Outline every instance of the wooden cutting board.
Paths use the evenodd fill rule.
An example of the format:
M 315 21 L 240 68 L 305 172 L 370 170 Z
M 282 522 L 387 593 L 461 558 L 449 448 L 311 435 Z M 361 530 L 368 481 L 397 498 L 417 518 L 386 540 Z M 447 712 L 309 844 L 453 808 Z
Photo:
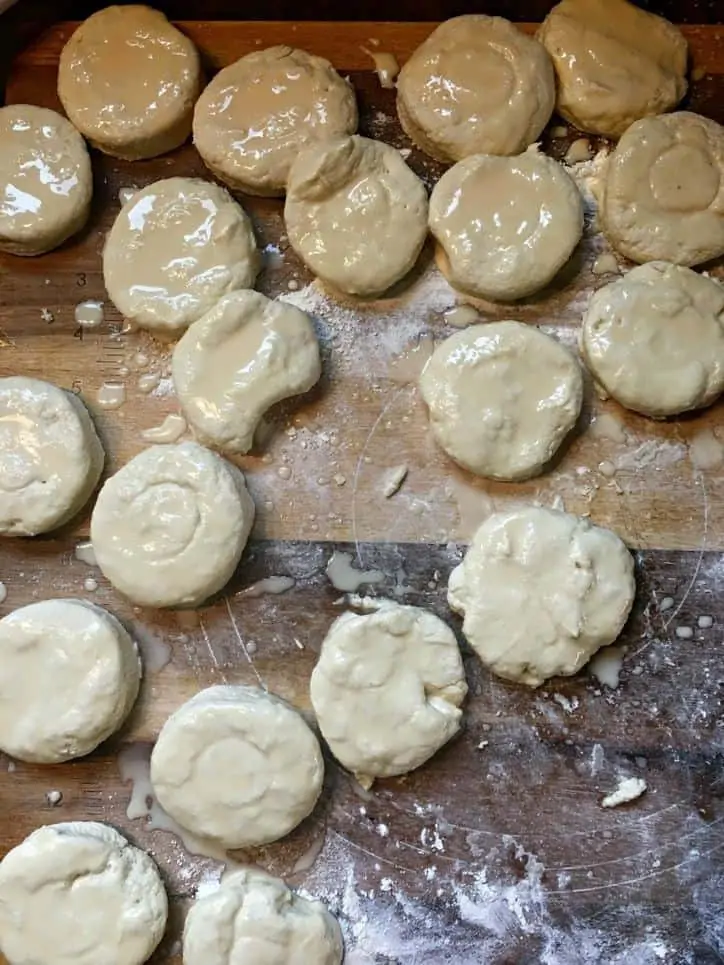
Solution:
M 250 548 L 224 597 L 194 613 L 155 612 L 130 607 L 73 549 L 87 535 L 88 515 L 51 538 L 0 544 L 0 578 L 8 591 L 0 613 L 48 596 L 85 596 L 119 614 L 139 639 L 148 663 L 141 698 L 124 732 L 86 759 L 56 767 L 33 767 L 0 758 L 0 855 L 42 823 L 82 819 L 109 820 L 156 857 L 171 895 L 171 923 L 155 961 L 177 960 L 183 915 L 194 895 L 218 881 L 220 864 L 188 853 L 175 835 L 126 816 L 132 790 L 120 771 L 138 773 L 167 714 L 202 687 L 219 682 L 260 683 L 308 711 L 308 681 L 322 638 L 343 602 L 324 571 L 334 549 L 350 553 L 356 568 L 381 571 L 373 592 L 433 609 L 459 629 L 445 604 L 445 582 L 475 527 L 490 511 L 516 501 L 560 504 L 617 530 L 635 551 L 639 585 L 638 603 L 626 633 L 621 685 L 612 691 L 585 672 L 533 692 L 493 680 L 462 643 L 471 691 L 463 734 L 418 772 L 364 791 L 330 759 L 324 795 L 313 815 L 285 841 L 234 858 L 260 865 L 327 901 L 343 921 L 350 963 L 451 964 L 717 962 L 724 956 L 724 808 L 722 770 L 724 507 L 722 406 L 670 423 L 653 423 L 589 394 L 580 430 L 550 474 L 517 486 L 478 482 L 453 466 L 432 444 L 414 381 L 435 343 L 451 332 L 443 313 L 456 302 L 426 251 L 410 284 L 376 303 L 341 302 L 315 286 L 286 242 L 280 201 L 245 198 L 267 260 L 258 287 L 267 294 L 288 296 L 317 316 L 325 357 L 323 383 L 299 404 L 283 404 L 270 415 L 263 449 L 242 460 L 259 514 Z M 107 299 L 103 327 L 82 332 L 74 321 L 75 305 L 87 298 L 105 299 L 101 270 L 103 238 L 119 209 L 118 191 L 173 175 L 208 176 L 192 146 L 165 157 L 129 164 L 94 153 L 95 199 L 87 231 L 55 253 L 34 260 L 0 256 L 0 373 L 43 377 L 81 393 L 96 417 L 113 470 L 146 445 L 140 434 L 177 409 L 169 377 L 169 349 L 126 327 Z M 406 58 L 433 27 L 428 23 L 181 23 L 201 49 L 210 72 L 252 50 L 282 42 L 328 57 L 358 90 L 362 132 L 404 149 L 415 171 L 431 186 L 443 169 L 410 146 L 397 123 L 393 91 L 381 89 L 365 48 Z M 591 271 L 605 245 L 590 211 L 585 238 L 572 263 L 550 289 L 514 308 L 484 307 L 483 318 L 515 317 L 544 326 L 572 345 L 589 292 L 612 278 Z M 58 107 L 55 88 L 58 53 L 75 25 L 61 23 L 19 55 L 10 73 L 5 100 Z M 686 106 L 724 122 L 724 27 L 687 27 L 696 78 Z M 635 805 L 603 811 L 599 803 L 623 775 L 644 777 L 649 789 Z M 295 586 L 280 595 L 245 595 L 242 590 L 271 575 L 292 577 Z M 98 406 L 98 390 L 105 381 L 125 385 L 126 403 L 111 412 Z M 561 158 L 578 133 L 557 134 L 555 120 L 543 139 L 546 151 Z M 382 493 L 387 472 L 400 464 L 409 469 L 400 493 L 388 499 Z M 575 171 L 580 181 L 599 170 L 596 162 Z M 64 795 L 55 808 L 45 798 L 51 789 Z M 133 801 L 145 810 L 141 784 Z

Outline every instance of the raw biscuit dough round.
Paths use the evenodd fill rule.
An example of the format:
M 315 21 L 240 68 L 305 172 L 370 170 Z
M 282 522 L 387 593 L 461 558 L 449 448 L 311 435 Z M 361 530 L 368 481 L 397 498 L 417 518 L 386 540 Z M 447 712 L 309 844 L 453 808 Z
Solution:
M 583 131 L 617 138 L 635 121 L 645 116 L 660 114 L 674 108 L 686 93 L 687 45 L 682 33 L 671 23 L 624 0 L 561 0 L 548 14 L 537 35 L 552 59 L 557 77 L 556 109 L 561 116 Z
M 286 835 L 312 812 L 321 791 L 325 766 L 318 740 L 301 715 L 283 700 L 257 687 L 222 685 L 203 690 L 172 714 L 163 726 L 151 755 L 151 782 L 160 805 L 179 825 L 192 833 L 230 850 L 270 843 Z
M 194 111 L 194 143 L 208 169 L 233 189 L 260 195 L 281 195 L 285 193 L 290 167 L 300 150 L 314 142 L 355 133 L 358 121 L 357 107 L 353 89 L 325 59 L 288 46 L 275 46 L 265 50 L 252 52 L 220 71 L 203 91 Z
M 108 154 L 129 160 L 149 158 L 171 151 L 183 143 L 191 133 L 193 107 L 201 89 L 202 79 L 199 55 L 193 43 L 170 23 L 161 11 L 142 5 L 109 6 L 93 14 L 76 29 L 61 52 L 58 76 L 58 94 L 66 113 L 74 125 L 95 147 Z
M 440 247 L 439 255 L 443 272 L 454 287 L 481 298 L 510 300 L 527 296 L 543 288 L 567 262 L 581 237 L 583 229 L 583 202 L 575 182 L 558 162 L 532 148 L 514 158 L 477 155 L 457 163 L 441 177 L 430 196 L 429 227 Z
M 158 869 L 149 855 L 130 844 L 120 833 L 105 824 L 83 821 L 47 825 L 38 829 L 7 854 L 0 864 L 0 949 L 12 965 L 142 965 L 152 954 L 165 932 L 168 909 L 166 893 Z
M 0 109 L 0 250 L 19 255 L 39 255 L 57 247 L 84 227 L 90 211 L 93 183 L 90 159 L 83 139 L 69 122 L 55 111 L 31 105 L 11 105 Z
M 339 290 L 356 295 L 370 296 L 382 293 L 406 275 L 414 265 L 426 239 L 428 207 L 425 186 L 406 164 L 397 150 L 384 143 L 355 135 L 312 145 L 301 152 L 291 166 L 284 215 L 289 240 L 296 252 L 313 272 Z
M 375 612 L 365 614 L 345 613 L 333 623 L 322 645 L 320 655 L 311 677 L 310 694 L 320 729 L 334 756 L 367 786 L 376 778 L 404 774 L 422 765 L 460 730 L 462 716 L 461 705 L 467 692 L 463 663 L 454 632 L 435 615 L 420 608 L 385 601 Z
M 126 718 L 138 696 L 141 668 L 137 647 L 121 623 L 106 610 L 81 600 L 55 599 L 31 604 L 16 610 L 0 620 L 0 750 L 20 760 L 39 763 L 56 763 L 87 755 L 118 729 Z
M 552 64 L 542 44 L 518 30 L 512 23 L 499 17 L 475 14 L 456 17 L 440 24 L 415 52 L 401 70 L 397 82 L 397 110 L 402 127 L 415 144 L 431 156 L 448 164 L 475 154 L 513 155 L 522 151 L 537 139 L 551 116 L 555 100 L 555 80 Z
M 123 206 L 107 237 L 103 257 L 104 280 L 110 298 L 125 317 L 156 334 L 174 336 L 211 309 L 224 294 L 252 286 L 261 264 L 251 223 L 241 206 L 221 186 L 199 179 L 175 177 L 153 183 L 135 193 Z
M 32 536 L 56 529 L 76 515 L 89 499 L 100 478 L 105 458 L 104 451 L 88 411 L 77 396 L 45 381 L 21 376 L 12 376 L 0 380 L 0 534 L 8 536 Z
M 322 903 L 304 898 L 289 889 L 284 882 L 255 868 L 247 868 L 224 875 L 217 890 L 198 899 L 191 907 L 186 919 L 183 938 L 183 965 L 227 965 L 231 962 L 243 961 L 245 965 L 341 965 L 343 957 L 343 940 L 338 922 Z
M 462 563 L 450 575 L 447 600 L 453 610 L 463 615 L 463 633 L 484 664 L 499 677 L 536 687 L 552 676 L 575 674 L 599 649 L 617 639 L 630 613 L 635 593 L 633 558 L 621 540 L 612 532 L 574 515 L 540 507 L 525 507 L 489 516 L 475 534 Z
M 609 395 L 628 408 L 655 418 L 663 418 L 709 405 L 724 391 L 724 286 L 715 280 L 698 274 L 690 269 L 662 262 L 653 262 L 638 267 L 594 293 L 584 317 L 581 340 L 584 359 L 593 376 Z
M 235 453 L 247 453 L 252 446 L 255 430 L 264 413 L 279 401 L 308 391 L 322 375 L 319 348 L 311 318 L 299 309 L 282 301 L 273 301 L 258 292 L 246 290 L 229 294 L 189 328 L 174 349 L 172 365 L 173 381 L 180 404 L 197 437 L 209 445 Z
M 583 380 L 579 363 L 565 347 L 533 326 L 512 321 L 472 325 L 450 336 L 437 347 L 427 363 L 420 379 L 421 394 L 429 409 L 430 424 L 436 441 L 457 463 L 478 475 L 501 480 L 522 480 L 537 475 L 550 461 L 579 418 L 583 397 Z
M 138 605 L 153 607 L 197 606 L 224 587 L 236 569 L 254 520 L 254 504 L 239 469 L 213 452 L 191 441 L 177 444 L 153 446 L 141 452 L 105 482 L 99 494 L 91 519 L 91 540 L 98 565 L 114 587 Z
M 601 211 L 604 230 L 615 248 L 622 254 L 636 262 L 662 260 L 684 265 L 697 265 L 724 254 L 724 127 L 709 119 L 690 112 L 682 112 L 645 118 L 636 122 L 625 132 L 609 160 L 604 186 L 604 196 Z

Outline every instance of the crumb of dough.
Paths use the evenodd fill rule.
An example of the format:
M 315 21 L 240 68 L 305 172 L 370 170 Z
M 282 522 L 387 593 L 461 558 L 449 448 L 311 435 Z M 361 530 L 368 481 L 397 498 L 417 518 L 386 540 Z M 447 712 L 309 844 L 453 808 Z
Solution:
M 602 799 L 601 806 L 604 808 L 613 808 L 630 802 L 640 797 L 647 789 L 647 784 L 642 778 L 621 778 L 615 791 L 611 792 Z

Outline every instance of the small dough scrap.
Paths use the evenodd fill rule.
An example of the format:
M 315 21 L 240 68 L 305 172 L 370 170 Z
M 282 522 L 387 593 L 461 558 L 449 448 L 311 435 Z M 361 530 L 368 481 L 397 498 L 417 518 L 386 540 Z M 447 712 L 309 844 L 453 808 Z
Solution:
M 463 663 L 454 632 L 436 616 L 420 608 L 385 602 L 374 612 L 365 614 L 345 613 L 332 624 L 311 677 L 310 694 L 321 732 L 335 757 L 366 785 L 376 778 L 402 775 L 422 765 L 460 730 L 462 716 L 461 705 L 467 693 Z
M 578 419 L 583 401 L 583 380 L 580 366 L 568 349 L 533 326 L 513 320 L 471 326 L 451 336 L 438 346 L 427 363 L 420 379 L 420 390 L 429 410 L 431 429 L 438 444 L 459 464 L 477 475 L 500 480 L 523 480 L 539 474 L 550 461 Z
M 583 202 L 576 184 L 560 163 L 531 148 L 513 159 L 479 154 L 456 164 L 442 176 L 432 192 L 429 215 L 430 230 L 441 247 L 441 269 L 453 286 L 474 296 L 500 300 L 512 300 L 532 294 L 548 284 L 569 259 L 581 237 L 583 229 Z
M 203 85 L 199 55 L 193 43 L 169 22 L 163 13 L 145 5 L 107 6 L 93 14 L 76 29 L 61 52 L 58 76 L 58 94 L 67 115 L 78 130 L 98 149 L 110 155 L 129 160 L 149 158 L 171 151 L 180 145 L 190 136 L 194 104 Z
M 219 889 L 195 901 L 187 915 L 183 939 L 183 965 L 227 965 L 231 962 L 242 962 L 246 965 L 341 965 L 343 957 L 343 940 L 338 922 L 322 903 L 304 898 L 289 889 L 284 882 L 255 868 L 246 868 L 223 876 Z
M 404 277 L 414 265 L 426 239 L 428 208 L 425 186 L 406 164 L 397 150 L 384 143 L 355 135 L 326 141 L 303 150 L 291 166 L 284 215 L 290 243 L 309 268 L 322 279 L 343 292 L 365 296 L 380 294 Z
M 39 255 L 57 247 L 83 228 L 89 216 L 93 185 L 91 163 L 83 138 L 67 120 L 54 111 L 31 105 L 11 105 L 0 109 L 0 250 L 27 256 Z
M 316 142 L 356 132 L 358 119 L 354 90 L 325 59 L 288 46 L 275 46 L 265 50 L 252 52 L 220 71 L 202 93 L 194 113 L 194 143 L 206 166 L 233 190 L 271 196 L 284 194 L 291 165 L 300 150 Z
M 141 668 L 137 647 L 121 623 L 106 610 L 81 600 L 57 599 L 30 604 L 14 611 L 0 621 L 0 750 L 20 760 L 39 763 L 58 763 L 89 754 L 121 726 L 133 706 L 139 691 Z
M 275 841 L 289 833 L 312 812 L 323 786 L 324 764 L 319 742 L 301 715 L 285 701 L 257 687 L 222 685 L 204 689 L 170 716 L 163 726 L 151 755 L 151 782 L 160 805 L 179 825 L 196 835 L 228 849 L 251 847 Z
M 662 260 L 684 265 L 698 265 L 724 254 L 724 127 L 709 119 L 693 113 L 683 111 L 671 114 L 645 118 L 635 123 L 625 132 L 609 160 L 601 213 L 604 230 L 614 247 L 622 254 L 636 262 Z
M 451 572 L 448 590 L 449 606 L 464 617 L 463 632 L 483 663 L 499 677 L 536 687 L 552 676 L 575 674 L 600 648 L 613 642 L 623 629 L 633 604 L 635 589 L 633 558 L 623 542 L 614 533 L 571 514 L 545 508 L 525 507 L 492 515 L 478 529 L 462 563 Z
M 593 376 L 609 395 L 628 408 L 655 418 L 663 418 L 710 405 L 724 390 L 724 286 L 715 280 L 698 274 L 690 269 L 662 262 L 653 262 L 635 268 L 626 275 L 595 292 L 584 317 L 581 342 L 584 359 Z
M 241 473 L 235 466 L 193 441 L 153 446 L 141 452 L 105 482 L 99 494 L 91 520 L 91 539 L 98 566 L 114 587 L 138 605 L 152 607 L 197 606 L 224 587 L 235 571 L 254 521 L 254 504 Z
M 200 440 L 212 446 L 235 453 L 247 453 L 252 446 L 255 430 L 265 411 L 283 399 L 306 392 L 317 382 L 321 374 L 319 348 L 311 318 L 299 309 L 282 301 L 273 301 L 254 291 L 246 290 L 229 294 L 189 329 L 174 349 L 172 367 L 174 386 L 185 415 Z
M 77 396 L 45 381 L 21 376 L 0 379 L 0 534 L 8 536 L 32 536 L 56 529 L 76 515 L 88 501 L 100 478 L 105 458 L 104 451 L 88 411 Z
M 110 826 L 94 822 L 57 823 L 38 828 L 0 862 L 0 949 L 12 965 L 143 965 L 157 947 L 165 930 L 168 912 L 167 895 L 157 868 L 150 856 L 132 845 Z
M 561 0 L 548 14 L 537 35 L 552 58 L 557 77 L 556 111 L 582 131 L 618 138 L 635 121 L 645 116 L 660 114 L 675 108 L 686 92 L 687 44 L 679 29 L 663 18 L 641 9 L 626 0 Z
M 412 55 L 399 74 L 397 108 L 402 127 L 414 143 L 432 157 L 446 163 L 452 163 L 474 154 L 512 155 L 520 153 L 537 139 L 550 118 L 555 100 L 555 79 L 552 64 L 542 44 L 518 30 L 512 23 L 499 17 L 474 14 L 452 18 L 439 25 Z
M 152 183 L 134 194 L 123 206 L 107 237 L 103 257 L 104 281 L 112 302 L 125 317 L 158 335 L 174 336 L 205 314 L 228 292 L 252 287 L 261 263 L 251 223 L 241 206 L 221 186 L 199 179 L 176 177 Z

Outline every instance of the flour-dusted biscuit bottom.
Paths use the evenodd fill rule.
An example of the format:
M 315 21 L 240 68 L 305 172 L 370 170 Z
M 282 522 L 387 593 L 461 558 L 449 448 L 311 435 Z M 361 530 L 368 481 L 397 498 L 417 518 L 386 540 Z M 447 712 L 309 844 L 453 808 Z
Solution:
M 422 150 L 441 161 L 451 163 L 475 154 L 513 155 L 521 152 L 536 140 L 551 116 L 555 99 L 555 82 L 552 64 L 542 44 L 518 30 L 513 24 L 503 18 L 474 14 L 452 18 L 439 25 L 403 66 L 397 81 L 397 107 L 402 128 Z
M 156 865 L 146 853 L 131 845 L 121 834 L 105 824 L 83 821 L 48 825 L 35 831 L 0 861 L 0 949 L 12 965 L 141 965 L 150 957 L 163 936 L 167 919 L 167 896 Z
M 142 674 L 137 647 L 123 626 L 113 615 L 99 607 L 81 600 L 57 599 L 30 604 L 14 611 L 0 621 L 0 749 L 17 759 L 39 763 L 57 763 L 88 754 L 121 727 L 136 699 Z
M 212 308 L 226 293 L 252 287 L 260 266 L 260 259 L 251 223 L 241 206 L 220 186 L 200 179 L 175 177 L 152 183 L 134 194 L 123 206 L 107 237 L 103 257 L 104 280 L 111 300 L 125 317 L 158 335 L 174 337 Z
M 533 326 L 512 320 L 471 326 L 445 339 L 432 354 L 420 378 L 420 390 L 429 410 L 430 425 L 436 441 L 458 464 L 481 476 L 505 480 L 527 479 L 539 473 L 550 461 L 576 423 L 582 406 L 583 382 L 580 366 L 572 354 L 562 345 Z
M 311 677 L 310 694 L 321 732 L 336 758 L 366 784 L 376 778 L 400 775 L 419 767 L 459 731 L 462 717 L 460 706 L 468 692 L 462 660 L 454 633 L 437 616 L 420 608 L 385 602 L 374 612 L 366 614 L 345 613 L 333 623 L 323 643 L 320 656 Z
M 358 119 L 354 90 L 325 59 L 288 46 L 276 46 L 250 53 L 220 71 L 201 94 L 194 113 L 194 144 L 208 168 L 232 189 L 262 195 L 281 195 L 285 193 L 290 167 L 300 150 L 314 142 L 355 133 Z
M 604 196 L 601 211 L 603 227 L 612 244 L 622 254 L 638 263 L 661 260 L 683 265 L 697 265 L 724 254 L 724 127 L 709 119 L 693 113 L 683 111 L 639 120 L 628 128 L 610 158 L 604 183 Z
M 0 534 L 12 536 L 32 536 L 53 530 L 70 520 L 88 501 L 101 475 L 105 455 L 89 413 L 78 397 L 48 382 L 19 376 L 0 379 Z
M 200 440 L 228 452 L 245 453 L 252 447 L 255 430 L 264 413 L 273 405 L 284 399 L 308 391 L 319 379 L 321 372 L 319 347 L 311 318 L 299 309 L 282 301 L 274 301 L 255 291 L 245 290 L 226 295 L 205 315 L 190 327 L 174 349 L 172 367 L 174 386 L 185 415 Z
M 583 202 L 575 182 L 559 163 L 533 148 L 512 158 L 478 154 L 459 162 L 446 172 L 437 183 L 430 199 L 429 226 L 441 249 L 441 268 L 452 285 L 469 294 L 495 300 L 511 300 L 530 295 L 544 287 L 568 261 L 581 237 L 583 229 Z
M 635 593 L 633 558 L 621 540 L 612 532 L 571 514 L 538 507 L 527 507 L 491 515 L 476 532 L 462 563 L 451 572 L 447 599 L 452 609 L 463 615 L 463 633 L 484 664 L 499 677 L 536 687 L 552 676 L 574 674 L 601 648 L 617 639 L 630 613 Z
M 93 187 L 91 164 L 83 138 L 67 120 L 54 111 L 32 105 L 11 105 L 0 109 L 0 250 L 19 255 L 39 255 L 57 247 L 84 227 L 89 214 Z
M 230 961 L 243 961 L 245 965 L 341 965 L 343 957 L 343 942 L 340 928 L 335 918 L 322 903 L 304 898 L 289 889 L 284 882 L 253 867 L 224 875 L 217 890 L 197 900 L 189 911 L 184 928 L 183 947 L 184 965 L 229 965 Z
M 397 150 L 382 142 L 353 135 L 310 146 L 299 154 L 290 171 L 284 215 L 290 242 L 297 253 L 314 273 L 340 291 L 369 297 L 384 292 L 406 275 L 415 264 L 427 234 L 428 201 L 424 185 L 406 164 Z
M 202 85 L 200 59 L 194 44 L 168 21 L 163 13 L 144 5 L 109 6 L 93 14 L 75 30 L 61 52 L 58 77 L 58 94 L 66 113 L 74 125 L 94 146 L 108 154 L 129 160 L 149 158 L 168 152 L 182 144 L 191 133 L 193 107 Z
M 239 561 L 254 520 L 254 505 L 240 470 L 213 452 L 191 441 L 177 444 L 152 446 L 139 454 L 108 479 L 100 491 L 91 520 L 91 538 L 97 563 L 112 585 L 136 604 L 153 607 L 196 606 L 223 588 L 231 577 Z
M 283 700 L 259 688 L 227 685 L 205 689 L 177 710 L 164 724 L 151 756 L 151 781 L 159 803 L 182 827 L 229 850 L 270 843 L 286 835 L 311 813 L 322 789 L 324 765 L 318 740 L 301 715 Z

